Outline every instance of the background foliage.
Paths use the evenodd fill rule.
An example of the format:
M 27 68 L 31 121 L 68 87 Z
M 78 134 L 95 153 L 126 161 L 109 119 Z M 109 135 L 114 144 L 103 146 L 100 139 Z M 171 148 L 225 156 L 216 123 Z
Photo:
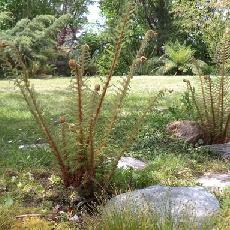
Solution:
M 127 38 L 124 44 L 125 50 L 129 50 L 129 52 L 122 52 L 118 65 L 115 71 L 115 75 L 123 75 L 128 69 L 133 59 L 140 40 L 146 30 L 151 29 L 157 33 L 156 38 L 150 41 L 150 46 L 146 54 L 148 60 L 138 74 L 142 75 L 173 74 L 192 74 L 193 72 L 183 67 L 184 71 L 178 71 L 178 68 L 171 68 L 170 72 L 162 71 L 165 66 L 165 58 L 167 55 L 165 47 L 169 44 L 177 49 L 177 44 L 179 43 L 191 48 L 196 59 L 203 61 L 207 64 L 206 69 L 208 74 L 215 74 L 216 71 L 214 58 L 219 48 L 215 46 L 222 36 L 225 30 L 230 25 L 230 13 L 228 1 L 217 2 L 214 0 L 209 1 L 203 0 L 199 1 L 177 0 L 136 0 L 138 7 L 138 11 L 136 17 L 132 21 L 130 31 L 127 31 Z M 19 20 L 26 18 L 32 19 L 41 14 L 51 15 L 58 17 L 66 13 L 70 14 L 73 21 L 61 29 L 56 39 L 59 46 L 65 45 L 65 53 L 60 53 L 57 62 L 49 61 L 59 70 L 51 74 L 66 75 L 69 73 L 66 55 L 68 55 L 70 49 L 77 49 L 81 44 L 89 43 L 92 61 L 87 75 L 103 75 L 107 66 L 106 54 L 106 50 L 116 34 L 115 27 L 125 7 L 127 0 L 98 0 L 101 11 L 101 13 L 105 20 L 103 27 L 95 27 L 94 29 L 86 31 L 84 29 L 88 24 L 86 16 L 87 8 L 93 1 L 89 0 L 83 0 L 79 1 L 73 0 L 64 1 L 57 0 L 45 1 L 29 0 L 25 1 L 7 0 L 0 1 L 0 26 L 1 30 L 9 29 L 15 26 Z M 177 55 L 176 59 L 180 58 L 177 51 Z M 36 5 L 36 7 L 31 6 Z

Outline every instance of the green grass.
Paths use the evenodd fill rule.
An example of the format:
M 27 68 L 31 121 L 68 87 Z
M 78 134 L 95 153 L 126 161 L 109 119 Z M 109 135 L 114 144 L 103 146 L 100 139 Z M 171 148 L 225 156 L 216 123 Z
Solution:
M 183 81 L 184 78 L 189 79 L 187 78 L 191 79 L 191 77 L 189 76 L 134 76 L 134 79 L 133 79 L 131 84 L 132 92 L 138 93 L 138 92 L 142 94 L 146 92 L 147 91 L 157 91 L 161 89 L 168 88 L 172 89 L 179 92 L 185 90 L 185 84 Z M 48 93 L 58 91 L 63 91 L 67 90 L 68 86 L 69 86 L 70 80 L 69 78 L 53 78 L 51 79 L 33 79 L 32 82 L 37 90 L 43 93 Z M 8 81 L 6 80 L 0 80 L 0 92 L 4 92 L 15 91 L 14 83 L 13 80 Z M 91 77 L 91 78 L 90 82 L 95 83 L 100 82 L 100 78 Z M 121 78 L 116 76 L 113 79 L 113 83 L 114 83 Z
M 166 77 L 168 76 L 138 76 L 133 79 L 130 93 L 126 100 L 124 107 L 124 111 L 119 125 L 120 129 L 115 136 L 118 146 L 122 141 L 122 137 L 127 130 L 129 130 L 130 126 L 135 125 L 135 113 L 143 109 L 147 104 L 149 96 L 155 94 L 158 90 L 167 88 L 175 91 L 171 94 L 166 96 L 159 105 L 158 110 L 154 110 L 148 114 L 147 120 L 144 128 L 140 134 L 138 140 L 126 154 L 132 156 L 148 161 L 149 165 L 145 170 L 138 172 L 134 170 L 118 170 L 113 181 L 114 191 L 124 192 L 131 189 L 140 188 L 150 185 L 156 184 L 169 185 L 194 185 L 196 177 L 208 171 L 215 172 L 226 172 L 230 170 L 230 163 L 219 159 L 218 156 L 207 151 L 192 147 L 167 135 L 165 128 L 168 123 L 177 119 L 187 119 L 189 118 L 180 99 L 182 94 L 186 88 L 183 82 L 184 77 L 174 76 Z M 51 172 L 57 172 L 52 154 L 44 150 L 35 149 L 28 151 L 19 150 L 19 146 L 23 144 L 31 144 L 35 143 L 37 139 L 42 137 L 42 135 L 28 110 L 22 97 L 15 88 L 12 81 L 2 80 L 0 83 L 0 171 L 1 175 L 0 184 L 0 195 L 9 195 L 13 197 L 16 202 L 20 202 L 21 197 L 25 195 L 21 188 L 17 188 L 16 183 L 9 187 L 12 188 L 7 193 L 1 192 L 1 187 L 7 181 L 12 180 L 7 173 L 11 171 L 18 173 L 17 179 L 17 183 L 24 181 L 25 179 L 23 175 L 28 172 L 36 174 L 38 170 Z M 39 80 L 35 79 L 32 82 L 39 93 L 39 97 L 46 108 L 45 112 L 49 121 L 52 125 L 59 118 L 61 113 L 66 111 L 65 102 L 69 96 L 69 78 L 56 78 L 54 79 Z M 91 78 L 90 82 L 92 86 L 101 81 L 97 78 Z M 29 184 L 36 190 L 40 191 L 40 187 L 39 183 Z M 120 77 L 114 77 L 114 85 Z M 4 199 L 0 199 L 0 203 L 4 203 Z M 16 195 L 17 191 L 23 195 Z M 188 76 L 185 78 L 193 78 Z M 50 208 L 50 204 L 46 206 Z

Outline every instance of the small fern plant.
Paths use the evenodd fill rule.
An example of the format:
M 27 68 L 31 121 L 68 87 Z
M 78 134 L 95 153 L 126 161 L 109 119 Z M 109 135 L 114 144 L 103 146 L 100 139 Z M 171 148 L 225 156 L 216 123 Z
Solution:
M 208 76 L 203 74 L 198 62 L 195 60 L 193 60 L 194 67 L 199 79 L 196 85 L 194 87 L 189 80 L 183 80 L 187 85 L 187 87 L 190 101 L 193 105 L 194 113 L 191 114 L 196 114 L 194 118 L 198 121 L 203 131 L 204 139 L 205 144 L 222 143 L 229 141 L 230 135 L 230 96 L 229 92 L 230 82 L 227 70 L 227 64 L 229 61 L 229 52 L 230 46 L 229 31 L 227 30 L 223 33 L 223 37 L 219 44 L 217 48 L 216 60 L 216 64 L 218 71 L 216 76 Z
M 148 108 L 141 113 L 136 120 L 136 124 L 132 129 L 127 131 L 120 146 L 114 145 L 114 134 L 119 127 L 119 118 L 121 113 L 124 100 L 129 90 L 130 82 L 136 70 L 142 65 L 145 60 L 144 53 L 149 40 L 156 34 L 152 31 L 147 32 L 135 57 L 127 75 L 113 85 L 112 80 L 114 71 L 117 65 L 122 48 L 122 45 L 126 37 L 126 33 L 129 29 L 137 6 L 131 2 L 127 6 L 125 11 L 118 26 L 114 44 L 108 47 L 108 58 L 109 66 L 106 76 L 102 78 L 101 84 L 97 84 L 92 88 L 85 74 L 89 61 L 89 48 L 86 44 L 81 47 L 81 51 L 76 57 L 69 60 L 69 65 L 73 75 L 70 105 L 70 110 L 64 114 L 60 114 L 60 122 L 58 130 L 50 127 L 45 116 L 37 95 L 29 80 L 28 69 L 23 63 L 23 57 L 18 50 L 16 62 L 21 68 L 20 74 L 15 83 L 20 90 L 32 114 L 48 141 L 50 147 L 58 163 L 63 182 L 66 187 L 74 187 L 79 191 L 79 195 L 83 197 L 92 197 L 96 191 L 102 188 L 106 190 L 116 171 L 117 165 L 120 159 L 136 139 L 139 131 L 144 122 L 147 115 L 152 108 L 163 95 L 165 92 L 160 92 L 150 100 Z M 16 48 L 4 40 L 4 49 L 14 49 Z M 108 94 L 109 88 L 113 88 L 114 99 L 110 99 L 112 93 Z M 106 105 L 109 105 L 109 109 L 106 109 Z

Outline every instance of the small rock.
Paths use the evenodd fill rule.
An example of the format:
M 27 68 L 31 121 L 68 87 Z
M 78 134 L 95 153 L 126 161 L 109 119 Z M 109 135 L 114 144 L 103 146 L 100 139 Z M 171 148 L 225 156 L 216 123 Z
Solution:
M 137 159 L 136 159 L 132 157 L 121 157 L 121 158 L 118 163 L 118 168 L 122 168 L 124 169 L 131 168 L 135 169 L 140 170 L 144 169 L 146 167 L 146 163 Z
M 176 121 L 171 123 L 167 125 L 167 130 L 170 134 L 175 136 L 176 138 L 183 139 L 188 142 L 192 144 L 196 144 L 199 140 L 203 138 L 203 133 L 200 127 L 196 122 L 192 121 L 185 120 L 183 121 Z
M 163 221 L 169 218 L 175 225 L 184 221 L 188 221 L 199 226 L 208 222 L 210 217 L 214 216 L 219 211 L 220 207 L 219 203 L 215 196 L 209 192 L 204 188 L 196 186 L 197 187 L 174 187 L 162 186 L 156 185 L 158 186 L 153 186 L 142 189 L 136 190 L 132 192 L 124 193 L 113 198 L 108 202 L 104 209 L 105 213 L 110 214 L 110 212 L 122 212 L 128 209 L 134 213 L 144 212 L 148 209 L 155 220 Z
M 156 112 L 163 113 L 168 111 L 168 108 L 166 107 L 157 107 L 153 110 Z
M 230 187 L 230 173 L 226 173 L 220 174 L 222 173 L 216 174 L 211 173 L 206 175 L 205 175 L 199 178 L 198 178 L 197 182 L 202 186 L 207 188 L 208 189 L 212 191 L 223 191 L 228 187 Z

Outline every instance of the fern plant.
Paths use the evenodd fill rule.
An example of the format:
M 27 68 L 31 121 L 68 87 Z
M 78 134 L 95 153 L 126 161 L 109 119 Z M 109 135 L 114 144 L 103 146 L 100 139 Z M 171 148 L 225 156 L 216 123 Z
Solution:
M 163 64 L 163 66 L 158 69 L 158 73 L 169 74 L 181 75 L 184 74 L 192 73 L 193 68 L 191 61 L 194 55 L 194 50 L 189 46 L 187 46 L 183 44 L 180 44 L 178 41 L 174 43 L 169 43 L 164 46 L 165 51 L 165 55 L 161 57 Z
M 194 119 L 197 119 L 203 131 L 205 143 L 209 144 L 216 143 L 224 143 L 229 141 L 230 133 L 229 135 L 230 127 L 230 96 L 229 91 L 230 81 L 227 75 L 227 64 L 229 61 L 230 42 L 229 37 L 229 32 L 230 31 L 226 30 L 217 48 L 216 63 L 218 71 L 217 76 L 204 76 L 197 60 L 193 60 L 193 63 L 196 68 L 196 72 L 199 76 L 198 85 L 192 87 L 192 83 L 188 80 L 185 80 L 189 94 L 189 98 L 192 103 L 194 108 L 197 115 Z
M 118 122 L 124 100 L 129 90 L 130 82 L 136 70 L 142 65 L 145 60 L 144 53 L 149 40 L 156 34 L 152 31 L 148 31 L 145 36 L 127 75 L 114 85 L 112 83 L 112 76 L 117 65 L 125 37 L 125 33 L 129 28 L 137 6 L 131 2 L 128 5 L 118 25 L 114 46 L 111 45 L 108 49 L 108 61 L 110 65 L 107 71 L 107 75 L 103 78 L 101 84 L 97 84 L 92 88 L 84 75 L 86 71 L 89 61 L 89 48 L 86 44 L 81 47 L 81 52 L 74 58 L 69 60 L 69 65 L 73 74 L 72 87 L 71 108 L 64 114 L 60 115 L 60 124 L 58 130 L 50 127 L 45 116 L 44 110 L 39 101 L 36 93 L 29 80 L 28 68 L 24 63 L 23 56 L 14 44 L 2 41 L 2 50 L 15 50 L 15 55 L 11 55 L 21 70 L 15 84 L 20 90 L 27 104 L 30 111 L 46 137 L 59 166 L 64 185 L 67 187 L 71 186 L 78 189 L 80 195 L 84 197 L 92 197 L 95 191 L 101 188 L 107 189 L 112 178 L 116 170 L 118 162 L 122 156 L 128 149 L 137 137 L 139 131 L 145 120 L 145 117 L 158 100 L 164 93 L 160 92 L 153 98 L 151 98 L 148 107 L 136 120 L 136 124 L 133 129 L 127 132 L 122 145 L 118 147 L 113 143 L 113 136 L 115 131 L 118 126 Z M 114 100 L 109 101 L 110 106 L 108 115 L 105 105 L 108 103 L 110 96 L 108 92 L 111 87 L 114 88 Z

